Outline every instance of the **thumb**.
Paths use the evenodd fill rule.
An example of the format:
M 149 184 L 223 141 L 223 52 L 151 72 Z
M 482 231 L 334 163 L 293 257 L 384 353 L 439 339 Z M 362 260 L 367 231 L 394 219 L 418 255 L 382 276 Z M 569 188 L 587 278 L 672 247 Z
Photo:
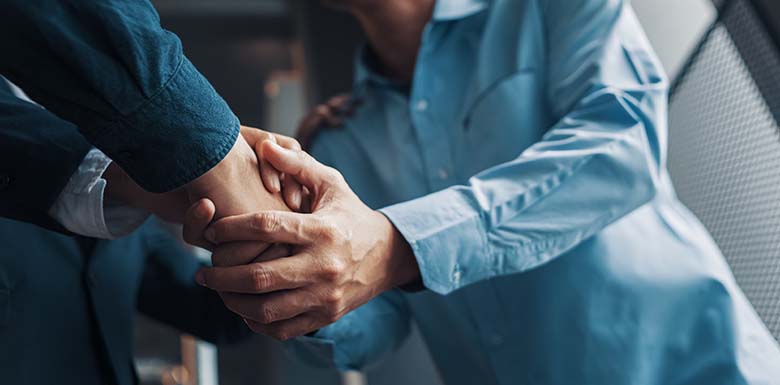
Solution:
M 279 171 L 293 178 L 311 190 L 317 191 L 322 186 L 332 179 L 333 170 L 328 167 L 323 165 L 308 154 L 301 150 L 294 150 L 286 149 L 275 143 L 267 140 L 262 143 L 261 152 L 263 158 Z

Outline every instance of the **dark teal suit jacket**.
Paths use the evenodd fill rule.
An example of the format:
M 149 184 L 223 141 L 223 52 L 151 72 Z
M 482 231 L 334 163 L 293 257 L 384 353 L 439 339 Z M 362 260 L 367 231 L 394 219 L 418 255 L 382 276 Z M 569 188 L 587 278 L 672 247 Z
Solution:
M 200 265 L 196 259 L 152 220 L 132 235 L 115 241 L 96 241 L 91 239 L 65 236 L 24 223 L 0 219 L 0 355 L 0 383 L 5 385 L 70 384 L 89 385 L 106 384 L 129 385 L 136 382 L 133 361 L 133 324 L 137 310 L 188 333 L 216 343 L 236 341 L 250 335 L 242 320 L 225 309 L 218 295 L 194 283 L 193 276 Z

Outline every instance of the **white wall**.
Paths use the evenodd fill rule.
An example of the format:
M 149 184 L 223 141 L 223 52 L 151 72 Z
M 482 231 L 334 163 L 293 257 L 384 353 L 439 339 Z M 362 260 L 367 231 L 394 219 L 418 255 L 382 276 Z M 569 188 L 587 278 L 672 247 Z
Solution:
M 701 37 L 716 17 L 716 11 L 709 0 L 632 0 L 631 2 L 648 36 L 671 79 L 674 78 Z

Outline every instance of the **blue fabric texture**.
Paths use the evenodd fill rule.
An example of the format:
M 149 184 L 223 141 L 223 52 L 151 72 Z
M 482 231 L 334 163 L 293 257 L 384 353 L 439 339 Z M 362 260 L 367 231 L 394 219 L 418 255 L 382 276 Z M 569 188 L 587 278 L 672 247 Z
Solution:
M 17 98 L 7 86 L 5 80 L 0 78 L 0 217 L 30 222 L 49 229 L 64 232 L 64 228 L 49 216 L 48 211 L 57 198 L 69 179 L 91 147 L 73 124 L 63 120 L 34 104 Z
M 89 0 L 41 1 L 12 0 L 5 2 L 0 19 L 0 49 L 7 53 L 0 61 L 0 73 L 19 86 L 34 100 L 59 117 L 76 125 L 87 140 L 119 164 L 141 186 L 152 192 L 168 191 L 184 185 L 209 170 L 225 156 L 237 138 L 240 123 L 224 101 L 184 55 L 179 38 L 161 27 L 158 15 L 148 0 Z
M 370 206 L 381 210 L 400 230 L 414 251 L 427 290 L 416 294 L 385 293 L 314 336 L 333 345 L 330 363 L 342 369 L 359 369 L 392 349 L 407 335 L 410 318 L 417 323 L 446 384 L 777 384 L 780 379 L 780 349 L 733 279 L 727 263 L 705 228 L 677 199 L 666 168 L 668 82 L 631 8 L 621 0 L 555 0 L 471 1 L 439 0 L 423 35 L 414 78 L 408 93 L 377 74 L 366 50 L 359 57 L 354 93 L 363 103 L 341 129 L 322 131 L 313 143 L 312 155 L 341 171 L 352 188 Z

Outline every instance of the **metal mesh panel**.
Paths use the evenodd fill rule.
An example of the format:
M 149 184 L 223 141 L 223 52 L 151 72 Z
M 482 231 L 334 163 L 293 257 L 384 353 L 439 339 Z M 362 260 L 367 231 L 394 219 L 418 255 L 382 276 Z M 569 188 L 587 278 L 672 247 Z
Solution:
M 669 168 L 680 198 L 704 222 L 725 254 L 741 287 L 776 338 L 780 341 L 780 137 L 777 124 L 766 101 L 754 79 L 776 76 L 780 67 L 775 47 L 756 25 L 744 3 L 727 9 L 735 15 L 727 15 L 708 37 L 675 90 L 670 109 Z M 759 78 L 753 76 L 741 55 L 752 55 L 770 63 L 763 68 L 773 68 L 775 75 L 765 73 Z M 735 36 L 750 43 L 737 47 Z

